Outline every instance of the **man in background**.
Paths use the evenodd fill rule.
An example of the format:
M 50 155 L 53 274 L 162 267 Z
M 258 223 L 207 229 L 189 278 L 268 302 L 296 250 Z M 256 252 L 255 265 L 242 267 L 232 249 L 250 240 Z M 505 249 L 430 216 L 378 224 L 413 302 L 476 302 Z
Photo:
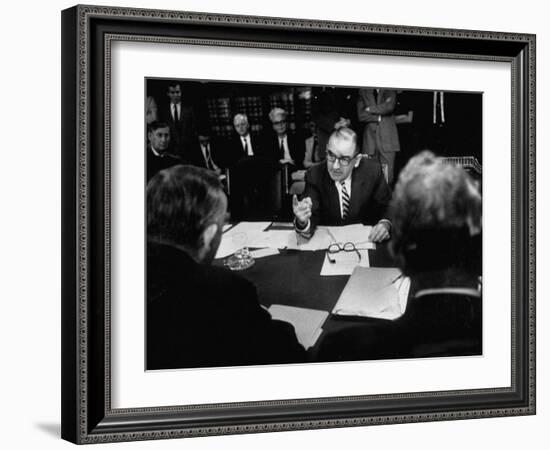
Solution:
M 148 141 L 146 153 L 147 154 L 146 163 L 146 178 L 148 182 L 158 171 L 181 163 L 181 160 L 175 155 L 171 153 L 171 136 L 169 124 L 163 122 L 153 121 L 148 127 Z
M 169 83 L 166 94 L 169 100 L 169 102 L 161 112 L 161 117 L 163 121 L 167 123 L 170 127 L 173 148 L 175 153 L 181 158 L 185 159 L 186 153 L 195 140 L 196 136 L 195 119 L 193 111 L 191 107 L 183 103 L 182 88 L 179 81 L 173 81 Z
M 375 158 L 386 167 L 386 181 L 391 185 L 393 181 L 395 158 L 396 152 L 400 151 L 399 137 L 394 115 L 394 111 L 397 99 L 397 92 L 394 90 L 382 89 L 360 88 L 358 93 L 357 104 L 357 110 L 358 120 L 365 124 L 363 133 L 362 146 L 362 153 Z
M 231 215 L 234 220 L 264 220 L 270 218 L 272 202 L 271 190 L 274 171 L 274 159 L 266 150 L 265 143 L 251 134 L 249 122 L 247 116 L 239 113 L 235 115 L 233 121 L 235 133 L 230 142 L 228 149 L 231 158 L 234 162 L 230 167 L 231 203 Z

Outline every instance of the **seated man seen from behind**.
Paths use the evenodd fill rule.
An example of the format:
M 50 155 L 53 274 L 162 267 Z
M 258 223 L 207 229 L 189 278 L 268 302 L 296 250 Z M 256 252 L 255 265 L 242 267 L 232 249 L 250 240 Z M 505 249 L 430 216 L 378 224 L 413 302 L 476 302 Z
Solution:
M 390 209 L 393 229 L 390 248 L 403 274 L 411 278 L 411 287 L 404 314 L 395 320 L 372 320 L 365 324 L 353 327 L 325 339 L 319 358 L 325 360 L 347 360 L 479 355 L 482 351 L 482 305 L 480 283 L 481 253 L 479 236 L 481 232 L 481 196 L 475 184 L 466 172 L 458 166 L 446 164 L 430 152 L 425 151 L 411 159 L 399 175 Z
M 398 321 L 401 349 L 413 355 L 423 356 L 480 354 L 482 330 L 481 313 L 481 220 L 481 196 L 475 183 L 461 167 L 445 163 L 430 152 L 425 151 L 411 159 L 400 174 L 390 209 L 394 231 L 390 247 L 403 273 L 411 278 L 411 295 L 404 315 Z M 408 340 L 407 346 L 403 347 L 404 339 Z
M 304 349 L 297 341 L 293 327 L 286 323 L 273 320 L 268 312 L 260 306 L 254 285 L 229 270 L 211 265 L 219 245 L 227 212 L 227 200 L 216 173 L 198 167 L 178 165 L 160 172 L 151 179 L 147 187 L 147 309 L 146 313 L 147 369 L 159 369 L 301 362 L 305 357 Z
M 352 129 L 343 127 L 333 132 L 328 141 L 326 153 L 326 162 L 312 166 L 305 174 L 305 189 L 301 200 L 293 197 L 293 210 L 295 218 L 295 226 L 297 233 L 307 238 L 312 237 L 317 225 L 337 226 L 360 223 L 374 225 L 368 239 L 374 242 L 382 242 L 390 237 L 391 222 L 387 219 L 386 211 L 391 198 L 391 192 L 385 180 L 379 163 L 373 159 L 362 158 L 357 145 L 357 135 Z

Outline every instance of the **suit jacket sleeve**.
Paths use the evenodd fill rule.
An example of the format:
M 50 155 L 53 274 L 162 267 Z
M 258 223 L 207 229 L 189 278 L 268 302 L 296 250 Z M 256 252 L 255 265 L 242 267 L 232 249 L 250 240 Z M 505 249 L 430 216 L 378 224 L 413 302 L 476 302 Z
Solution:
M 378 115 L 370 112 L 365 111 L 367 106 L 371 106 L 367 99 L 365 90 L 360 90 L 358 97 L 357 104 L 357 112 L 358 120 L 363 123 L 369 123 L 378 122 Z
M 302 195 L 302 199 L 308 197 L 312 199 L 312 214 L 310 220 L 310 227 L 307 234 L 303 237 L 311 237 L 315 231 L 317 225 L 319 224 L 321 216 L 321 206 L 322 197 L 320 185 L 320 180 L 318 180 L 318 173 L 311 169 L 305 173 L 305 187 L 304 192 Z M 315 169 L 316 165 L 312 168 Z
M 389 219 L 388 210 L 389 205 L 392 196 L 391 191 L 382 174 L 381 170 L 378 170 L 378 175 L 376 179 L 372 198 L 373 202 L 369 206 L 369 208 L 372 212 L 372 223 L 377 223 L 380 219 Z
M 393 114 L 395 107 L 396 103 L 397 95 L 396 91 L 388 90 L 389 91 L 384 91 L 383 96 L 383 102 L 379 104 L 369 105 L 370 112 L 375 113 L 373 114 L 388 115 Z
M 366 94 L 368 90 L 361 89 L 359 93 L 357 104 L 357 112 L 360 121 L 366 123 L 378 121 L 378 115 L 389 115 L 393 113 L 396 105 L 397 95 L 396 91 L 392 90 L 383 91 L 383 102 L 379 104 L 374 103 L 369 101 Z M 366 107 L 369 107 L 369 112 L 365 111 Z

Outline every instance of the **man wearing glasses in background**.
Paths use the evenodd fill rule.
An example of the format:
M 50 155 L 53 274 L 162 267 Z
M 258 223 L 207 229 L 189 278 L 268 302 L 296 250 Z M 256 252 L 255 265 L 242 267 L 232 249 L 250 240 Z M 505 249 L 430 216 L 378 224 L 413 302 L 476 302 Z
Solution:
M 386 219 L 386 211 L 391 198 L 391 192 L 384 178 L 380 165 L 376 160 L 363 158 L 358 150 L 356 133 L 349 128 L 344 127 L 333 132 L 327 144 L 326 163 L 314 165 L 306 173 L 305 180 L 306 184 L 302 199 L 293 198 L 293 210 L 295 218 L 295 228 L 298 234 L 306 238 L 313 236 L 317 225 L 338 226 L 359 223 L 374 225 L 368 239 L 373 242 L 382 242 L 390 237 L 391 222 Z

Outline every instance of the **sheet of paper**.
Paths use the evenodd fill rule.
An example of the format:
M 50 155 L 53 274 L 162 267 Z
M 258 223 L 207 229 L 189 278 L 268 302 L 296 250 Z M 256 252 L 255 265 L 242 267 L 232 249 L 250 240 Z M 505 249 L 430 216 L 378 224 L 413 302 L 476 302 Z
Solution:
M 394 320 L 405 312 L 410 285 L 410 279 L 402 276 L 398 268 L 369 268 L 357 267 L 350 278 L 332 312 L 333 314 L 370 317 Z
M 250 251 L 251 256 L 256 259 L 273 255 L 279 254 L 279 252 L 277 249 L 269 248 L 263 248 L 265 249 L 261 249 Z
M 275 304 L 268 309 L 274 319 L 286 321 L 294 326 L 298 341 L 307 349 L 314 345 L 322 332 L 322 326 L 330 313 L 326 311 Z
M 336 227 L 326 227 L 328 228 L 327 232 L 333 237 L 335 241 L 340 243 L 351 242 L 355 244 L 357 248 L 368 249 L 375 249 L 376 245 L 367 239 L 373 227 L 360 224 L 353 224 L 351 225 Z
M 231 229 L 226 233 L 235 233 L 242 232 L 246 233 L 257 232 L 261 232 L 270 226 L 271 222 L 240 222 Z
M 341 252 L 331 254 L 330 256 L 334 263 L 330 262 L 329 258 L 325 255 L 320 275 L 322 276 L 351 275 L 354 270 L 357 266 L 366 267 L 370 266 L 368 250 L 360 250 L 361 257 L 360 261 L 357 252 L 349 252 L 339 251 Z
M 368 267 L 368 253 L 361 250 L 375 249 L 376 245 L 366 239 L 372 227 L 359 224 L 340 227 L 334 227 L 318 226 L 312 238 L 306 239 L 296 233 L 292 227 L 292 223 L 250 222 L 241 222 L 224 232 L 216 258 L 225 258 L 244 246 L 251 248 L 293 249 L 307 251 L 326 250 L 330 244 L 337 242 L 353 242 L 363 255 L 362 262 L 367 261 L 365 268 Z M 351 274 L 354 266 L 346 269 L 339 268 L 334 274 L 330 269 L 327 269 L 327 275 Z
M 248 244 L 249 247 L 256 248 L 269 248 L 280 249 L 289 247 L 291 240 L 296 240 L 296 234 L 294 230 L 270 230 L 268 231 L 264 231 L 260 233 L 250 233 L 250 238 Z
M 215 257 L 216 259 L 223 258 L 233 254 L 236 251 L 246 246 L 251 247 L 250 242 L 260 242 L 260 237 L 262 232 L 255 231 L 247 232 L 235 232 L 231 229 L 222 235 L 221 242 Z M 259 247 L 267 247 L 265 246 L 256 246 Z
M 234 243 L 231 239 L 227 239 L 225 235 L 223 235 L 215 257 L 217 259 L 224 258 L 233 254 L 239 248 L 236 243 Z
M 333 241 L 327 231 L 327 227 L 319 226 L 316 230 L 313 236 L 309 239 L 304 238 L 296 233 L 293 240 L 292 238 L 290 242 L 288 248 L 293 249 L 308 251 L 325 250 Z
M 263 230 L 269 226 L 271 222 L 241 222 L 224 232 L 217 252 L 215 258 L 217 259 L 229 256 L 239 249 L 245 246 L 252 247 L 251 243 L 260 242 Z M 267 245 L 258 245 L 257 248 L 263 247 L 267 247 Z

